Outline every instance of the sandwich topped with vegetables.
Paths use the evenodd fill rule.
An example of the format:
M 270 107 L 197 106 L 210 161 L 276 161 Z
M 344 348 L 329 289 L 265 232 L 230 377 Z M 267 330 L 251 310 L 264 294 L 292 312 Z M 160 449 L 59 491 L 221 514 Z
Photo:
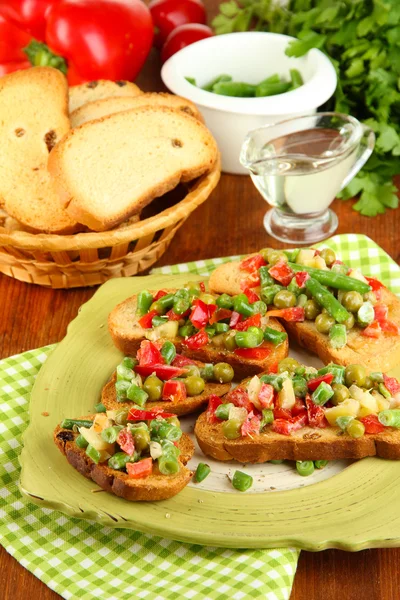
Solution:
M 200 416 L 196 423 L 195 434 L 200 447 L 204 453 L 218 460 L 235 460 L 245 463 L 265 462 L 271 460 L 291 460 L 302 461 L 375 456 L 392 459 L 400 459 L 400 384 L 396 379 L 381 372 L 368 372 L 363 365 L 347 365 L 330 364 L 318 370 L 301 365 L 294 358 L 286 358 L 279 363 L 277 373 L 267 373 L 247 379 L 222 398 L 215 398 L 209 403 L 208 410 Z
M 287 335 L 282 325 L 274 318 L 267 315 L 267 304 L 249 288 L 245 288 L 244 292 L 233 298 L 227 294 L 218 295 L 206 293 L 204 284 L 190 283 L 178 290 L 161 290 L 155 293 L 145 290 L 119 304 L 109 315 L 109 329 L 115 345 L 127 356 L 135 356 L 142 340 L 146 339 L 153 342 L 169 340 L 173 342 L 177 351 L 188 358 L 206 363 L 227 363 L 232 366 L 236 379 L 264 371 L 288 355 L 288 346 Z
M 372 370 L 388 371 L 400 362 L 400 300 L 376 279 L 363 276 L 361 272 L 342 263 L 331 249 L 318 250 L 310 249 L 279 251 L 267 248 L 238 262 L 232 262 L 221 265 L 211 274 L 209 285 L 212 292 L 221 294 L 240 295 L 243 289 L 251 289 L 268 307 L 266 316 L 278 318 L 284 323 L 289 335 L 305 348 L 316 354 L 326 363 L 330 361 L 343 365 L 360 363 Z

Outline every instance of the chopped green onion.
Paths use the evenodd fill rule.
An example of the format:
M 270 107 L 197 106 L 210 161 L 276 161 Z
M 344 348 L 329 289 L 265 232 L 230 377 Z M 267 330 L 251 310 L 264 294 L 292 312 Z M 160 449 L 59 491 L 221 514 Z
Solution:
M 96 413 L 104 413 L 108 410 L 107 409 L 103 403 L 101 402 L 97 404 L 96 404 L 94 408 Z
M 309 460 L 310 461 L 296 461 L 296 468 L 299 475 L 303 476 L 303 477 L 312 475 L 315 469 L 314 464 L 314 462 Z
M 314 392 L 313 391 L 312 398 L 313 402 L 317 405 L 322 406 L 335 394 L 331 386 L 325 382 L 321 382 Z
M 209 474 L 211 471 L 211 469 L 209 465 L 204 463 L 199 463 L 196 470 L 194 477 L 194 481 L 198 483 L 202 482 Z
M 390 410 L 385 410 L 380 412 L 378 416 L 379 422 L 383 425 L 387 427 L 393 427 L 400 428 L 400 409 L 392 409 Z

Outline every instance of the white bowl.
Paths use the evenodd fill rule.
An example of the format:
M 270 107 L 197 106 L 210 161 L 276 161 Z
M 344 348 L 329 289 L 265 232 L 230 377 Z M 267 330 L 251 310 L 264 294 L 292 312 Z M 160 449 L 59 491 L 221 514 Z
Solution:
M 202 113 L 209 128 L 215 137 L 222 155 L 222 170 L 227 173 L 242 174 L 248 173 L 239 161 L 240 150 L 247 133 L 251 130 L 292 117 L 315 113 L 317 109 L 329 99 L 335 91 L 337 80 L 335 71 L 329 59 L 320 50 L 312 49 L 302 58 L 294 58 L 284 55 L 288 42 L 295 39 L 285 35 L 266 32 L 244 32 L 216 36 L 199 41 L 181 50 L 170 58 L 162 67 L 161 74 L 164 83 L 173 93 L 187 98 L 194 102 Z M 254 84 L 276 73 L 290 80 L 289 69 L 296 68 L 303 77 L 304 85 L 292 91 L 275 96 L 254 98 L 242 98 L 223 96 L 208 92 L 189 83 L 184 77 L 195 77 L 198 86 L 203 86 L 215 77 L 222 74 L 232 75 L 234 81 L 242 81 Z

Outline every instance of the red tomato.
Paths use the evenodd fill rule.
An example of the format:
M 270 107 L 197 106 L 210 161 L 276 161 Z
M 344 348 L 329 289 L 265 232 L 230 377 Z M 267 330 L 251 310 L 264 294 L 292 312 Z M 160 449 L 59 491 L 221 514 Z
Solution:
M 129 463 L 131 462 L 126 463 L 126 467 L 129 477 L 135 479 L 144 478 L 152 474 L 153 462 L 151 457 L 147 458 L 134 463 Z
M 154 409 L 149 411 L 138 409 L 133 408 L 129 410 L 128 419 L 130 421 L 147 421 L 158 418 L 156 417 L 168 418 L 176 416 L 175 414 L 171 413 L 165 412 L 161 409 Z
M 305 287 L 305 283 L 310 277 L 309 273 L 305 271 L 300 271 L 302 272 L 296 272 L 295 274 L 295 278 L 297 285 L 301 288 Z
M 123 428 L 119 433 L 116 440 L 122 451 L 126 453 L 131 457 L 134 453 L 135 449 L 135 445 L 133 435 L 127 428 Z
M 216 310 L 211 317 L 209 321 L 210 325 L 211 325 L 222 320 L 229 319 L 231 319 L 232 315 L 233 314 L 231 310 L 222 308 L 217 310 Z
M 235 325 L 237 326 L 234 328 L 239 331 L 247 331 L 247 329 L 251 326 L 253 326 L 260 327 L 261 321 L 261 316 L 260 314 L 256 314 Z
M 258 395 L 258 400 L 262 408 L 272 408 L 274 404 L 274 389 L 272 385 L 264 383 L 263 382 Z
M 155 344 L 147 340 L 143 340 L 140 345 L 140 348 L 137 353 L 137 357 L 140 366 L 151 365 L 163 365 L 165 361 L 160 351 Z
M 147 313 L 138 320 L 139 325 L 144 329 L 148 329 L 152 327 L 152 321 L 153 317 L 158 315 L 158 312 L 155 310 L 153 310 Z
M 162 399 L 165 400 L 177 402 L 183 402 L 186 398 L 186 389 L 185 385 L 183 381 L 166 381 L 164 384 L 162 394 Z
M 308 420 L 310 427 L 314 427 L 323 428 L 328 425 L 323 408 L 320 406 L 315 404 L 307 393 L 306 400 L 307 412 L 308 416 Z
M 235 348 L 234 353 L 242 358 L 256 360 L 263 360 L 267 358 L 271 353 L 271 348 L 260 346 L 262 347 L 250 348 Z
M 189 310 L 184 313 L 180 315 L 176 314 L 173 310 L 174 309 L 170 309 L 166 314 L 166 315 L 170 321 L 178 321 L 184 318 L 188 315 L 190 311 Z
M 246 420 L 243 423 L 241 427 L 241 435 L 244 437 L 248 436 L 251 437 L 260 433 L 261 416 L 255 414 L 251 411 L 248 415 Z
M 208 26 L 199 24 L 188 24 L 179 26 L 170 33 L 161 51 L 161 59 L 163 63 L 167 60 L 174 54 L 180 50 L 200 40 L 211 37 L 214 35 L 213 31 Z
M 359 419 L 364 425 L 365 429 L 365 433 L 370 434 L 380 433 L 384 431 L 385 427 L 379 422 L 377 415 L 371 414 Z
M 267 264 L 263 257 L 260 254 L 256 254 L 256 255 L 248 257 L 241 261 L 240 265 L 240 269 L 243 270 L 247 271 L 251 273 L 258 270 L 261 266 L 265 266 Z
M 241 290 L 245 292 L 246 289 L 257 287 L 260 285 L 260 278 L 259 273 L 258 271 L 254 271 L 245 279 L 240 281 L 240 286 Z
M 274 411 L 274 419 L 291 419 L 292 417 L 291 410 L 282 408 L 280 407 L 275 407 Z
M 400 335 L 400 328 L 397 324 L 392 321 L 388 320 L 385 320 L 387 321 L 383 321 L 380 325 L 381 325 L 382 332 L 383 331 L 389 335 L 395 336 Z
M 388 314 L 388 308 L 387 304 L 379 303 L 374 306 L 374 310 L 375 318 L 378 322 L 381 322 L 387 320 Z
M 164 43 L 171 32 L 179 26 L 184 24 L 195 23 L 206 24 L 206 13 L 203 3 L 198 0 L 153 0 L 148 4 L 155 28 L 155 46 L 161 48 Z
M 153 302 L 154 302 L 158 300 L 162 297 L 168 294 L 167 293 L 167 292 L 163 290 L 159 290 L 155 296 L 154 295 Z
M 268 270 L 270 275 L 284 286 L 289 285 L 294 275 L 293 270 L 289 267 L 287 263 L 282 261 L 280 261 Z
M 370 286 L 375 295 L 378 300 L 381 298 L 382 292 L 382 291 L 385 287 L 381 282 L 374 278 L 366 277 L 365 278 Z
M 198 298 L 193 304 L 194 306 L 189 318 L 193 325 L 198 329 L 205 327 L 208 323 L 209 317 L 208 305 Z
M 380 325 L 378 321 L 374 320 L 369 326 L 362 330 L 361 335 L 372 338 L 379 338 L 381 334 L 382 330 Z
M 289 436 L 293 432 L 300 429 L 307 424 L 307 415 L 301 415 L 287 420 L 281 419 L 277 419 L 273 421 L 272 425 L 272 429 L 274 432 Z
M 209 398 L 209 400 L 207 410 L 207 420 L 209 424 L 221 422 L 221 419 L 217 418 L 215 415 L 215 410 L 216 410 L 218 406 L 222 404 L 222 401 L 219 396 L 215 395 L 216 394 L 211 394 Z
M 268 311 L 265 316 L 273 316 L 278 317 L 290 322 L 300 322 L 304 321 L 305 317 L 304 308 L 302 307 L 295 307 L 291 308 L 279 309 Z
M 174 359 L 172 363 L 173 367 L 183 367 L 187 365 L 196 364 L 196 362 L 182 355 L 178 354 L 177 354 Z
M 385 386 L 391 394 L 393 396 L 400 392 L 400 384 L 396 378 L 387 376 L 385 373 L 383 376 L 384 380 L 384 384 Z
M 291 412 L 292 416 L 296 416 L 307 413 L 306 407 L 302 398 L 296 398 L 296 401 L 294 405 L 291 410 Z
M 178 377 L 183 374 L 185 370 L 181 368 L 175 366 L 162 364 L 149 364 L 147 365 L 139 365 L 135 367 L 135 371 L 140 375 L 144 377 L 147 377 L 154 373 L 155 373 L 157 377 L 164 381 L 170 380 L 175 377 Z
M 249 397 L 247 391 L 243 388 L 238 385 L 235 389 L 228 393 L 224 400 L 233 404 L 238 407 L 244 407 L 249 413 L 254 409 L 254 405 L 250 402 Z
M 251 304 L 260 300 L 259 296 L 249 288 L 248 289 L 247 287 L 243 290 L 248 299 Z
M 229 324 L 230 328 L 236 328 L 237 324 L 243 320 L 243 316 L 239 313 L 235 311 L 233 311 L 231 315 L 230 323 Z
M 209 338 L 207 332 L 202 328 L 199 332 L 186 339 L 183 344 L 190 350 L 195 350 L 199 349 L 208 344 Z
M 307 385 L 309 390 L 313 392 L 317 389 L 320 384 L 320 383 L 324 382 L 328 384 L 331 384 L 335 376 L 331 373 L 327 373 L 327 374 L 314 378 L 308 381 Z
M 199 282 L 199 285 L 201 292 L 205 292 L 206 290 L 206 288 L 204 282 Z

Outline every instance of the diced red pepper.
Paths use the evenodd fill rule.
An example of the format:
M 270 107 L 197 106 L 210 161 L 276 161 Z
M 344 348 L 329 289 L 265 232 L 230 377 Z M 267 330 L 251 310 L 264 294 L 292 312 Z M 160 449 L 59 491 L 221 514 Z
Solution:
M 257 271 L 253 271 L 247 278 L 241 281 L 240 286 L 243 291 L 247 288 L 251 288 L 258 287 L 260 284 L 260 279 L 259 272 Z
M 204 282 L 199 282 L 199 285 L 201 292 L 205 292 L 206 290 Z
M 230 402 L 234 404 L 234 406 L 247 408 L 246 409 L 249 413 L 254 409 L 254 405 L 250 401 L 249 396 L 246 390 L 242 386 L 238 386 L 230 392 L 228 394 L 224 399 L 226 402 Z
M 294 405 L 291 410 L 291 412 L 292 416 L 296 416 L 300 414 L 305 414 L 303 413 L 307 412 L 303 399 L 296 397 L 296 400 Z
M 261 314 L 256 314 L 238 323 L 234 328 L 238 331 L 247 331 L 247 329 L 251 326 L 253 326 L 260 327 L 261 323 Z
M 152 474 L 153 462 L 151 457 L 144 459 L 134 463 L 127 462 L 126 465 L 127 472 L 130 478 L 135 479 L 143 478 L 147 477 Z
M 289 322 L 300 322 L 304 321 L 305 317 L 304 308 L 302 307 L 291 307 L 293 308 L 288 308 L 272 310 L 267 312 L 266 315 L 269 316 L 281 318 Z
M 251 437 L 260 433 L 261 418 L 259 415 L 255 415 L 252 410 L 248 415 L 246 419 L 243 423 L 241 427 L 241 435 L 244 437 L 248 436 Z
M 144 377 L 147 377 L 155 373 L 158 378 L 164 381 L 166 381 L 176 377 L 178 377 L 185 373 L 185 369 L 170 365 L 160 364 L 152 364 L 148 365 L 139 365 L 134 368 L 135 372 Z
M 200 329 L 204 327 L 208 324 L 209 316 L 207 304 L 198 298 L 194 303 L 194 307 L 191 313 L 189 318 L 192 323 L 196 328 Z
M 384 384 L 392 396 L 394 396 L 398 393 L 400 392 L 400 384 L 396 378 L 387 376 L 385 373 L 383 376 L 384 380 Z
M 164 296 L 167 295 L 167 292 L 163 290 L 159 290 L 156 294 L 153 299 L 154 302 L 158 300 Z
M 260 300 L 259 296 L 249 288 L 247 287 L 245 287 L 245 289 L 243 291 L 246 296 L 251 304 Z
M 388 316 L 388 308 L 387 304 L 379 303 L 374 306 L 374 312 L 376 321 L 380 322 L 385 321 L 387 320 Z
M 137 353 L 137 357 L 140 366 L 151 365 L 161 365 L 165 363 L 164 357 L 162 356 L 160 351 L 157 347 L 153 342 L 147 340 L 143 340 Z
M 178 321 L 185 318 L 185 317 L 189 315 L 190 311 L 191 310 L 188 310 L 184 313 L 180 315 L 176 314 L 173 310 L 174 309 L 170 309 L 166 314 L 166 317 L 167 315 L 169 321 Z
M 250 256 L 240 262 L 240 269 L 243 270 L 247 271 L 251 273 L 258 270 L 261 266 L 265 266 L 267 264 L 263 257 L 259 254 L 255 254 L 257 255 Z
M 209 398 L 208 406 L 206 414 L 207 414 L 207 420 L 209 424 L 221 422 L 221 419 L 220 419 L 215 416 L 215 412 L 218 406 L 222 404 L 222 401 L 220 397 L 214 394 L 212 394 Z
M 382 433 L 386 428 L 378 421 L 378 416 L 374 414 L 371 414 L 359 419 L 364 425 L 365 429 L 365 433 L 370 434 Z
M 274 419 L 291 419 L 292 417 L 291 410 L 289 409 L 285 409 L 278 406 L 274 408 Z
M 235 348 L 234 353 L 242 358 L 254 360 L 259 360 L 261 361 L 266 359 L 271 353 L 271 349 L 268 347 L 261 346 L 254 348 Z
M 400 335 L 400 329 L 399 325 L 398 325 L 392 321 L 388 320 L 385 321 L 384 321 L 380 324 L 381 326 L 382 331 L 383 331 L 389 335 L 394 336 Z
M 184 367 L 188 365 L 196 364 L 196 362 L 195 361 L 184 356 L 179 354 L 177 354 L 171 364 L 175 367 Z
M 283 261 L 280 261 L 268 270 L 269 274 L 276 280 L 284 286 L 289 285 L 294 275 L 293 270 L 289 267 L 287 263 Z
M 270 367 L 269 365 L 268 372 L 270 373 L 274 373 L 274 374 L 278 373 L 278 371 L 279 363 L 277 362 L 275 363 L 273 363 Z
M 185 400 L 187 396 L 186 389 L 185 385 L 183 381 L 166 381 L 164 384 L 162 394 L 162 399 L 166 401 L 181 402 Z
M 203 328 L 199 332 L 186 339 L 183 344 L 190 350 L 195 350 L 199 349 L 208 344 L 209 340 L 209 337 L 207 333 Z
M 222 308 L 215 311 L 209 320 L 210 325 L 212 325 L 217 322 L 227 319 L 231 319 L 232 314 L 232 310 Z
M 301 415 L 287 420 L 281 419 L 277 419 L 273 421 L 272 425 L 272 429 L 274 432 L 289 436 L 293 432 L 300 429 L 307 424 L 307 415 Z
M 231 315 L 230 323 L 229 324 L 230 328 L 236 328 L 237 324 L 243 320 L 243 316 L 239 313 L 235 311 L 233 311 Z
M 301 288 L 305 287 L 305 283 L 310 277 L 309 273 L 305 271 L 295 272 L 295 280 L 298 286 Z
M 342 265 L 344 264 L 343 261 L 336 259 L 338 260 L 336 260 L 332 263 L 332 267 L 334 265 Z
M 138 320 L 139 325 L 144 329 L 148 329 L 152 327 L 152 321 L 153 317 L 158 315 L 158 312 L 155 310 L 153 310 L 147 313 Z
M 309 390 L 313 392 L 317 389 L 320 384 L 320 383 L 324 382 L 328 384 L 331 384 L 334 378 L 334 374 L 332 373 L 327 373 L 327 374 L 320 376 L 319 376 L 308 381 L 307 385 Z
M 154 409 L 150 411 L 143 410 L 131 408 L 129 412 L 128 417 L 128 421 L 147 421 L 158 418 L 156 417 L 168 418 L 176 416 L 175 414 L 171 413 L 165 412 L 161 409 Z
M 382 290 L 386 288 L 385 287 L 380 281 L 374 278 L 369 277 L 365 277 L 365 278 L 370 286 L 375 295 L 378 300 L 380 299 L 382 295 Z
M 362 330 L 361 335 L 372 338 L 378 338 L 381 336 L 382 330 L 380 324 L 377 320 L 374 320 L 369 326 Z
M 315 404 L 308 393 L 306 396 L 306 404 L 307 408 L 308 420 L 310 427 L 325 428 L 328 424 L 325 416 L 324 409 L 320 406 Z
M 264 383 L 262 383 L 258 396 L 258 401 L 262 408 L 272 408 L 274 404 L 274 389 L 272 385 Z
M 122 451 L 131 456 L 134 454 L 135 449 L 135 445 L 133 435 L 126 427 L 119 432 L 116 440 Z

